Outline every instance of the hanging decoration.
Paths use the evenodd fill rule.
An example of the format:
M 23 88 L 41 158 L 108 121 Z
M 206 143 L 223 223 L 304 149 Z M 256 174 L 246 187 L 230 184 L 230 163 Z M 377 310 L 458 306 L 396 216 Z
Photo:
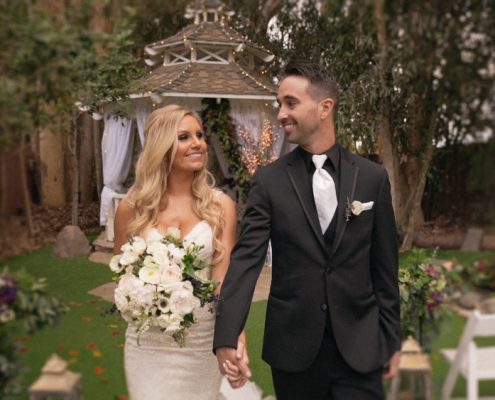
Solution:
M 263 166 L 269 164 L 277 159 L 277 154 L 274 148 L 274 145 L 279 138 L 278 133 L 274 135 L 272 123 L 267 119 L 263 117 L 263 126 L 257 142 L 251 133 L 250 133 L 242 127 L 239 130 L 242 143 L 242 159 L 250 174 L 253 175 L 258 166 Z

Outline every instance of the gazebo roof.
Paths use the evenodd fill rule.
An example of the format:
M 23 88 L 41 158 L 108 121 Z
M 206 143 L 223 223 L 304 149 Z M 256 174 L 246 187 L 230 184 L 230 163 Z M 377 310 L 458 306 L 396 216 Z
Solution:
M 168 96 L 229 98 L 271 100 L 275 99 L 276 87 L 262 73 L 258 72 L 260 62 L 270 62 L 274 57 L 270 51 L 244 37 L 238 32 L 227 25 L 227 20 L 233 13 L 226 9 L 220 0 L 197 0 L 188 6 L 186 16 L 194 18 L 194 22 L 172 36 L 145 46 L 146 64 L 153 68 L 141 81 L 146 92 L 133 97 L 159 95 Z
M 261 99 L 273 100 L 277 87 L 263 77 L 256 76 L 233 61 L 232 63 L 226 64 L 186 63 L 175 65 L 161 66 L 151 72 L 142 82 L 146 90 L 157 92 L 163 96 L 192 97 L 199 97 Z
M 166 48 L 186 45 L 191 46 L 203 44 L 204 45 L 222 45 L 237 48 L 241 45 L 247 47 L 260 58 L 266 61 L 271 61 L 273 55 L 266 49 L 262 46 L 252 42 L 244 37 L 238 32 L 222 22 L 204 22 L 199 24 L 193 24 L 189 25 L 174 35 L 163 40 L 155 42 L 145 46 L 145 52 L 152 57 L 161 53 Z

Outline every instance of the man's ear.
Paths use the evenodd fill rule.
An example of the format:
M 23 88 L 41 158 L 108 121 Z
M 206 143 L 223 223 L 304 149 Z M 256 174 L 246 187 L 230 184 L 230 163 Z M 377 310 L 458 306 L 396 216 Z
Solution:
M 320 115 L 320 119 L 323 120 L 329 118 L 332 114 L 335 103 L 335 101 L 331 98 L 324 98 L 320 103 L 321 110 Z

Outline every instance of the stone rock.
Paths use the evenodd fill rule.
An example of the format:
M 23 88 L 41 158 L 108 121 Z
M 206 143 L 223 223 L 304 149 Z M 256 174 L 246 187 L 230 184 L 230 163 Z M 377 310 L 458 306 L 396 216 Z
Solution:
M 483 236 L 483 229 L 475 228 L 469 228 L 467 232 L 461 247 L 461 251 L 480 251 L 481 247 L 481 244 Z
M 459 298 L 458 303 L 461 307 L 467 309 L 471 310 L 474 309 L 481 300 L 482 299 L 482 295 L 476 292 L 469 292 L 464 294 Z
M 483 300 L 480 304 L 480 308 L 483 314 L 495 314 L 495 298 L 490 298 Z
M 99 263 L 104 264 L 108 266 L 112 257 L 113 254 L 105 252 L 95 251 L 90 255 L 89 260 L 90 261 L 95 263 Z
M 71 258 L 85 256 L 89 255 L 91 248 L 88 240 L 82 231 L 78 226 L 71 225 L 67 225 L 58 233 L 54 247 L 53 254 L 58 257 L 63 258 Z

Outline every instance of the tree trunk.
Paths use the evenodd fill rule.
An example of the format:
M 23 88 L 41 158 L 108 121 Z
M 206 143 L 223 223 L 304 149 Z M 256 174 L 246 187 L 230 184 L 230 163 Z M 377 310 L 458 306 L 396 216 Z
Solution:
M 20 150 L 20 158 L 19 156 L 20 164 L 20 171 L 23 196 L 24 209 L 26 217 L 26 221 L 28 226 L 28 229 L 30 236 L 33 236 L 35 232 L 32 213 L 31 202 L 31 195 L 29 189 L 27 178 L 26 162 L 25 151 L 26 148 L 25 143 L 25 135 L 21 135 Z
M 95 170 L 97 190 L 99 200 L 101 200 L 101 194 L 103 187 L 102 159 L 101 148 L 101 137 L 100 124 L 98 120 L 93 120 L 93 144 L 94 154 Z
M 413 243 L 414 233 L 418 216 L 421 209 L 421 201 L 423 197 L 427 177 L 427 173 L 430 167 L 434 151 L 433 137 L 437 128 L 437 112 L 433 112 L 430 118 L 428 130 L 423 144 L 424 148 L 421 159 L 417 161 L 418 167 L 415 171 L 415 176 L 411 176 L 411 181 L 416 183 L 410 187 L 413 187 L 404 208 L 405 212 L 401 222 L 401 229 L 403 233 L 403 240 L 401 246 L 401 250 L 411 250 Z
M 78 223 L 78 217 L 79 195 L 79 174 L 78 145 L 78 136 L 77 115 L 77 111 L 73 109 L 72 116 L 73 140 L 73 147 L 71 151 L 73 168 L 73 182 L 72 199 L 72 203 L 71 224 L 77 227 Z
M 265 0 L 265 1 L 263 5 L 261 13 L 266 21 L 268 21 L 281 9 L 283 5 L 283 1 L 281 0 Z
M 394 145 L 390 120 L 390 105 L 389 101 L 386 97 L 382 99 L 380 113 L 380 119 L 378 131 L 378 151 L 383 165 L 387 171 L 389 176 L 391 187 L 392 201 L 396 219 L 402 212 L 402 190 L 404 186 L 402 183 L 400 169 L 400 161 Z M 387 87 L 388 55 L 387 22 L 384 7 L 384 0 L 374 0 L 375 17 L 377 28 L 377 39 L 380 51 L 378 65 L 380 82 L 382 87 Z
M 82 129 L 80 141 L 79 156 L 80 182 L 80 199 L 81 203 L 90 203 L 93 199 L 93 189 L 94 185 L 93 170 L 94 145 L 93 144 L 93 128 L 92 119 L 90 115 L 85 112 L 82 116 Z
M 6 170 L 5 151 L 5 147 L 0 147 L 0 216 L 7 216 L 7 177 Z

